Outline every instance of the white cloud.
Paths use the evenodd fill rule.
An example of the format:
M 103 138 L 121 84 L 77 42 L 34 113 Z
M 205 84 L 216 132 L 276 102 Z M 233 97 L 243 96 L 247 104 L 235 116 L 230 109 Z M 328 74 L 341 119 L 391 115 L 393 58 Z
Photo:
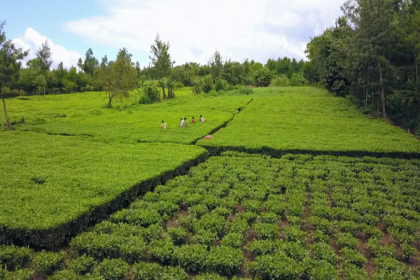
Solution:
M 52 40 L 48 39 L 37 31 L 32 28 L 27 28 L 23 37 L 13 39 L 13 41 L 17 47 L 21 48 L 24 50 L 29 50 L 29 55 L 25 59 L 25 61 L 35 58 L 37 50 L 41 47 L 43 43 L 47 40 L 51 50 L 53 63 L 51 68 L 54 69 L 61 61 L 66 69 L 77 65 L 77 61 L 82 56 L 76 51 L 71 51 L 60 45 L 55 44 Z
M 65 24 L 66 30 L 94 42 L 119 48 L 125 47 L 132 52 L 148 52 L 158 32 L 162 39 L 171 43 L 171 54 L 178 64 L 190 61 L 206 63 L 216 49 L 220 51 L 223 57 L 241 61 L 247 58 L 264 62 L 269 58 L 274 58 L 286 56 L 298 58 L 304 58 L 304 50 L 309 39 L 327 27 L 332 25 L 340 13 L 340 6 L 344 0 L 228 0 L 197 1 L 193 0 L 145 0 L 141 1 L 129 0 L 112 1 L 108 0 L 98 0 L 106 10 L 106 15 L 71 21 Z

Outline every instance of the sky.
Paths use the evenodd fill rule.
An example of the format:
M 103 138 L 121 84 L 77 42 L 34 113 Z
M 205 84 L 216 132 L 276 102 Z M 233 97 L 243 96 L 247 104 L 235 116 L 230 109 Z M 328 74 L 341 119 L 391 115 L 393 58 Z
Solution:
M 306 59 L 304 52 L 311 38 L 322 33 L 326 28 L 333 26 L 337 17 L 341 15 L 340 7 L 345 0 L 156 0 L 4 0 L 0 0 L 0 21 L 6 20 L 5 30 L 7 38 L 13 40 L 16 46 L 31 51 L 26 60 L 33 58 L 41 45 L 47 39 L 52 51 L 53 69 L 62 61 L 66 68 L 76 65 L 79 58 L 84 59 L 86 51 L 91 48 L 95 56 L 100 61 L 105 54 L 111 60 L 115 58 L 118 50 L 124 47 L 133 55 L 133 60 L 139 61 L 142 67 L 149 65 L 150 48 L 158 33 L 161 40 L 170 43 L 170 53 L 177 66 L 190 61 L 206 64 L 216 50 L 220 52 L 224 60 L 243 61 L 248 58 L 265 64 L 269 58 L 274 59 L 285 56 L 298 59 Z

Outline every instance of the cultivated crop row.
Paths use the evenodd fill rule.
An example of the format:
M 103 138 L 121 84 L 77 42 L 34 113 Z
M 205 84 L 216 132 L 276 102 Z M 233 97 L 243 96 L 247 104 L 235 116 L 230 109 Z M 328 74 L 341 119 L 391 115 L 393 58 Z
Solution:
M 49 270 L 38 270 L 29 257 L 19 263 L 23 268 L 36 274 L 50 275 L 51 279 L 75 279 L 80 276 L 84 279 L 187 279 L 188 275 L 200 279 L 224 279 L 231 277 L 270 279 L 420 279 L 419 262 L 420 203 L 418 190 L 420 179 L 420 160 L 406 160 L 299 155 L 286 155 L 279 159 L 228 152 L 219 157 L 214 157 L 197 167 L 191 169 L 188 175 L 175 178 L 112 216 L 109 220 L 96 225 L 91 231 L 83 233 L 73 239 L 65 257 L 54 267 Z

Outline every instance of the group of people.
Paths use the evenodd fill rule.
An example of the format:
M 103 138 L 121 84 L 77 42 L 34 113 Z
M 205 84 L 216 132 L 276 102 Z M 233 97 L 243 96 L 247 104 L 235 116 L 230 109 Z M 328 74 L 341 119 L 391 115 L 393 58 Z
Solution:
M 185 118 L 180 118 L 181 122 L 180 127 L 187 127 L 187 119 Z M 167 124 L 166 124 L 163 119 L 162 121 L 161 128 L 164 129 L 168 128 L 167 127 Z M 200 122 L 204 123 L 205 121 L 204 117 L 201 115 L 200 114 L 199 122 Z M 195 123 L 196 121 L 194 117 L 194 115 L 191 120 L 191 123 Z

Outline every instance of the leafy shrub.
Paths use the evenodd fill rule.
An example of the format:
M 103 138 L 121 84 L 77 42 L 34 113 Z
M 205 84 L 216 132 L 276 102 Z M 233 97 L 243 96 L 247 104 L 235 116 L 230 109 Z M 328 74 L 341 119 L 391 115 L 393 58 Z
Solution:
M 288 77 L 286 75 L 282 74 L 273 79 L 270 84 L 270 87 L 286 87 L 290 85 L 290 81 Z
M 264 255 L 269 253 L 273 253 L 275 248 L 276 243 L 272 240 L 254 240 L 248 244 L 246 249 L 252 252 L 256 255 Z
M 268 212 L 264 212 L 260 214 L 260 218 L 263 223 L 267 223 L 276 224 L 279 220 L 279 216 L 274 213 Z
M 113 280 L 125 280 L 128 270 L 129 266 L 127 263 L 120 259 L 106 259 L 100 263 L 95 269 L 95 270 L 98 274 L 106 279 Z
M 218 79 L 216 82 L 215 86 L 215 90 L 218 92 L 224 90 L 228 88 L 229 84 L 226 80 L 222 79 Z
M 221 234 L 224 228 L 225 224 L 226 223 L 224 218 L 212 213 L 210 213 L 202 216 L 202 218 L 194 222 L 194 231 L 197 232 L 202 231 L 200 232 L 204 231 L 202 230 L 212 232 L 217 234 Z
M 253 212 L 259 212 L 262 206 L 262 204 L 260 200 L 252 199 L 246 199 L 242 201 L 242 205 L 245 209 L 246 211 Z
M 289 257 L 297 261 L 303 261 L 309 254 L 308 252 L 302 244 L 303 243 L 297 242 L 276 242 L 276 250 L 279 252 L 283 252 Z
M 4 271 L 4 278 L 1 278 L 1 271 L 0 274 L 0 279 L 9 280 L 30 280 L 34 279 L 35 273 L 32 269 L 19 269 L 19 270 L 8 272 L 10 271 Z M 60 280 L 63 279 L 62 277 Z
M 324 260 L 313 260 L 315 261 L 311 261 L 310 266 L 308 273 L 309 279 L 318 280 L 334 280 L 339 278 L 338 273 L 335 267 L 330 263 Z
M 354 265 L 347 263 L 343 263 L 340 270 L 341 270 L 341 272 L 342 278 L 352 280 L 364 279 L 368 279 L 369 278 L 365 268 L 360 268 Z
M 189 278 L 185 271 L 178 267 L 161 267 L 160 265 L 153 263 L 149 263 L 141 262 L 133 265 L 132 270 L 133 280 L 152 280 L 171 279 L 188 280 Z
M 219 275 L 215 273 L 200 273 L 198 276 L 194 277 L 194 280 L 226 280 L 226 278 Z
M 210 75 L 206 75 L 208 76 L 205 76 L 203 80 L 203 84 L 202 88 L 205 93 L 208 93 L 214 89 L 214 84 L 212 79 Z
M 32 265 L 36 272 L 42 274 L 51 275 L 54 271 L 62 268 L 63 262 L 65 256 L 65 252 L 56 253 L 52 252 L 51 252 L 42 251 L 36 254 L 35 254 L 32 260 Z
M 153 81 L 147 81 L 142 84 L 140 91 L 141 95 L 139 102 L 141 104 L 151 104 L 156 102 L 160 102 L 161 99 L 160 95 L 160 91 L 159 87 L 157 83 Z
M 312 235 L 314 242 L 330 243 L 331 239 L 331 236 L 326 234 L 323 232 L 319 230 L 317 230 L 313 232 Z
M 181 244 L 185 242 L 187 237 L 187 232 L 184 228 L 180 227 L 178 228 L 170 228 L 168 229 L 168 233 L 170 236 L 174 244 Z
M 251 224 L 255 222 L 258 217 L 258 214 L 254 212 L 244 212 L 236 215 L 237 218 L 245 220 L 249 224 Z
M 408 262 L 410 259 L 410 257 L 416 257 L 418 254 L 417 249 L 414 247 L 408 244 L 405 243 L 401 245 L 402 256 L 404 261 Z
M 51 276 L 46 279 L 49 280 L 64 280 L 62 279 L 69 280 L 75 280 L 79 279 L 77 273 L 71 270 L 60 270 L 62 271 L 58 271 Z M 31 279 L 33 278 L 28 278 L 28 280 Z M 21 279 L 20 277 L 19 279 Z
M 217 239 L 217 233 L 208 230 L 202 229 L 201 229 L 197 231 L 193 238 L 195 241 L 201 244 L 208 245 L 212 245 Z
M 92 272 L 92 270 L 95 264 L 95 262 L 94 258 L 86 256 L 82 256 L 73 260 L 69 263 L 68 264 L 68 268 L 73 271 L 79 275 L 84 275 L 84 274 Z
M 120 251 L 121 253 L 121 258 L 127 262 L 132 263 L 136 262 L 140 260 L 144 257 L 147 246 L 142 236 L 132 236 L 128 238 L 127 238 L 123 244 L 122 243 Z
M 218 215 L 222 217 L 226 218 L 231 214 L 231 210 L 230 210 L 226 208 L 221 206 L 222 207 L 218 207 L 212 211 L 213 214 Z
M 383 270 L 389 272 L 394 272 L 400 275 L 402 275 L 406 273 L 408 273 L 408 267 L 394 258 L 390 257 L 377 257 L 379 258 L 374 258 L 373 261 L 374 265 L 376 266 L 378 270 Z
M 182 267 L 188 271 L 193 272 L 202 270 L 205 266 L 205 261 L 208 254 L 207 246 L 196 244 L 192 245 L 184 245 L 180 247 L 176 247 L 173 253 L 172 261 L 173 263 Z
M 296 226 L 291 226 L 287 227 L 284 227 L 282 230 L 286 237 L 287 242 L 288 241 L 295 242 L 302 242 L 306 239 L 307 235 L 307 232 L 301 230 L 300 227 Z
M 359 240 L 349 233 L 338 233 L 336 237 L 336 242 L 340 249 L 345 247 L 353 249 L 356 249 L 359 244 Z
M 175 247 L 170 239 L 165 239 L 167 240 L 156 240 L 151 242 L 148 247 L 149 254 L 153 257 L 158 260 L 162 263 L 166 263 L 170 261 L 172 259 L 172 255 L 175 249 Z
M 243 254 L 241 250 L 230 247 L 224 246 L 218 247 L 212 247 L 205 261 L 205 265 L 208 270 L 226 276 L 230 276 L 236 273 L 241 265 L 244 259 Z
M 93 232 L 87 232 L 81 234 L 74 238 L 71 243 L 71 247 L 79 253 L 79 255 L 85 255 L 93 257 L 98 260 L 101 260 L 107 257 L 112 258 L 118 258 L 119 254 L 120 246 L 124 243 L 123 238 L 114 235 L 102 234 L 97 234 Z
M 199 205 L 195 205 L 188 208 L 188 212 L 198 218 L 199 218 L 203 215 L 209 212 L 209 210 L 206 205 L 202 204 L 197 204 Z
M 364 267 L 364 266 L 366 262 L 366 258 L 358 251 L 354 249 L 346 248 L 344 248 L 340 250 L 340 252 L 344 260 L 349 263 L 353 264 L 359 267 Z
M 328 234 L 328 235 L 332 233 L 333 225 L 333 223 L 327 219 L 320 217 L 313 216 L 309 218 L 309 222 L 314 226 L 315 226 L 317 230 L 321 231 L 326 234 Z
M 159 224 L 154 224 L 150 226 L 149 226 L 146 231 L 146 236 L 147 238 L 150 242 L 154 240 L 159 240 L 164 232 L 164 228 Z
M 189 231 L 193 231 L 194 230 L 194 226 L 195 220 L 192 216 L 188 216 L 186 217 L 182 217 L 178 218 L 179 225 L 183 227 L 184 228 Z
M 309 83 L 304 76 L 303 73 L 299 72 L 297 73 L 293 73 L 291 78 L 290 81 L 290 86 L 304 86 L 309 84 Z
M 264 255 L 262 256 L 258 256 L 254 262 L 250 262 L 248 266 L 249 272 L 256 275 L 260 278 L 266 280 L 271 279 L 275 280 L 290 279 L 301 279 L 304 272 L 304 267 L 296 261 L 289 258 L 280 252 L 275 254 Z
M 254 224 L 253 227 L 254 230 L 257 234 L 258 239 L 271 239 L 273 240 L 277 238 L 279 234 L 279 228 L 277 224 L 261 223 L 256 223 L 258 224 Z
M 245 87 L 243 87 L 239 89 L 233 91 L 233 94 L 240 95 L 250 95 L 254 93 L 254 90 L 251 88 Z
M 225 246 L 229 246 L 235 248 L 239 248 L 242 246 L 243 240 L 243 235 L 238 233 L 230 233 L 226 235 L 225 235 L 223 239 L 222 240 L 222 245 Z
M 236 220 L 227 224 L 228 233 L 237 233 L 242 235 L 243 237 L 249 228 L 248 222 L 245 220 L 237 217 Z
M 23 267 L 29 260 L 33 253 L 31 249 L 25 247 L 5 246 L 0 246 L 0 270 L 3 266 L 3 268 L 7 268 L 9 270 L 15 270 L 16 268 Z
M 396 248 L 395 244 L 389 245 L 382 245 L 379 239 L 375 238 L 370 238 L 367 243 L 367 245 L 371 252 L 373 256 L 377 257 L 384 256 L 388 257 L 392 257 L 394 256 L 396 252 Z
M 310 246 L 310 249 L 312 253 L 315 260 L 324 260 L 328 262 L 333 265 L 336 265 L 338 258 L 335 253 L 333 249 L 327 244 L 323 243 L 315 243 Z
M 254 73 L 254 84 L 259 87 L 267 87 L 270 85 L 273 75 L 271 71 L 267 68 L 263 68 L 258 70 Z

